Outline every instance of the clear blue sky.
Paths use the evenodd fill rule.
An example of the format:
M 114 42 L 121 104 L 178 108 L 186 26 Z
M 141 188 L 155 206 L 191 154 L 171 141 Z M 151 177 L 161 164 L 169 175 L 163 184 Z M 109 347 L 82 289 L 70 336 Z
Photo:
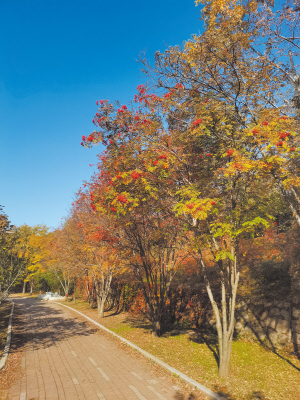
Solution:
M 96 163 L 101 147 L 86 149 L 80 146 L 81 136 L 90 134 L 94 128 L 92 120 L 97 109 L 95 102 L 99 99 L 119 100 L 123 102 L 132 98 L 136 92 L 137 85 L 144 82 L 136 60 L 141 50 L 146 50 L 150 59 L 156 50 L 164 51 L 167 45 L 180 44 L 201 28 L 199 7 L 195 7 L 193 0 L 130 1 L 59 0 L 43 1 L 39 0 L 21 1 L 0 0 L 0 49 L 1 53 L 0 74 L 0 169 L 1 173 L 0 190 L 0 202 L 12 223 L 18 226 L 24 223 L 31 225 L 43 223 L 54 229 L 66 215 L 76 192 L 84 179 L 88 180 L 94 171 L 88 164 Z

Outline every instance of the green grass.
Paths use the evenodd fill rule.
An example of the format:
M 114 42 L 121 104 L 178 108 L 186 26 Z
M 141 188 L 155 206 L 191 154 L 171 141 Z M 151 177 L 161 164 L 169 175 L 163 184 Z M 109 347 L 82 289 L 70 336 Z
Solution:
M 77 304 L 68 303 L 68 305 L 74 307 L 147 351 L 214 391 L 227 396 L 226 399 L 239 400 L 252 400 L 256 399 L 265 400 L 273 400 L 300 399 L 300 362 L 297 358 L 283 354 L 277 355 L 263 347 L 258 343 L 240 340 L 233 341 L 230 374 L 226 381 L 219 380 L 217 363 L 212 351 L 215 347 L 215 338 L 213 334 L 200 336 L 189 330 L 179 334 L 175 331 L 168 332 L 159 338 L 153 338 L 150 333 L 150 325 L 146 322 L 125 313 L 118 315 L 109 315 L 107 312 L 105 318 L 99 319 L 96 310 L 91 310 L 87 303 L 78 300 Z

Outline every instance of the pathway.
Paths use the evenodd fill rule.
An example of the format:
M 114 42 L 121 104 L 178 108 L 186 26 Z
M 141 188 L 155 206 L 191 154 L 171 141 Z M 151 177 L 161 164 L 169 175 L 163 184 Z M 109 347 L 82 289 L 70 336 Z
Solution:
M 115 400 L 119 399 L 134 400 L 173 400 L 180 397 L 176 387 L 171 386 L 164 378 L 153 375 L 146 364 L 125 352 L 113 341 L 109 340 L 89 323 L 77 318 L 75 313 L 55 304 L 42 302 L 36 299 L 14 299 L 16 307 L 21 311 L 21 317 L 16 316 L 12 322 L 24 331 L 13 339 L 13 349 L 23 349 L 21 363 L 21 369 L 22 377 L 14 382 L 6 394 L 5 400 L 99 400 Z

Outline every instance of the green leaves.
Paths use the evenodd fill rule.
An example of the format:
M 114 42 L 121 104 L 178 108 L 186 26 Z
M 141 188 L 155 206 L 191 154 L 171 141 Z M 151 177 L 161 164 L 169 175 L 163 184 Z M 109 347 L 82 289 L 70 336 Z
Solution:
M 227 258 L 231 259 L 229 260 L 234 260 L 234 258 L 230 252 L 225 250 L 220 250 L 220 251 L 216 253 L 215 258 L 216 261 L 223 260 L 225 260 Z

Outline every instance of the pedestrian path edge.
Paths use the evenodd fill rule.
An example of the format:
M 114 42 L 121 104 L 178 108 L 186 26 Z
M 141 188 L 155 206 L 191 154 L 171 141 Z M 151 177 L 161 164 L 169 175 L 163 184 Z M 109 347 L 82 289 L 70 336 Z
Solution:
M 11 335 L 12 327 L 12 320 L 14 308 L 14 304 L 12 301 L 12 307 L 11 312 L 9 318 L 7 336 L 6 345 L 4 349 L 3 354 L 0 361 L 0 371 L 4 368 L 9 352 L 11 343 L 11 339 L 12 333 Z
M 210 398 L 214 400 L 226 400 L 217 394 L 186 375 L 178 370 L 169 365 L 151 354 L 124 338 L 107 328 L 102 325 L 91 318 L 69 306 L 63 304 L 59 302 L 55 302 L 51 302 L 63 306 L 79 314 L 91 322 L 99 327 L 103 330 L 111 334 L 116 337 L 120 340 L 141 353 L 142 354 L 149 359 L 150 359 L 164 368 L 173 374 L 175 374 L 178 376 L 192 387 L 198 389 Z

